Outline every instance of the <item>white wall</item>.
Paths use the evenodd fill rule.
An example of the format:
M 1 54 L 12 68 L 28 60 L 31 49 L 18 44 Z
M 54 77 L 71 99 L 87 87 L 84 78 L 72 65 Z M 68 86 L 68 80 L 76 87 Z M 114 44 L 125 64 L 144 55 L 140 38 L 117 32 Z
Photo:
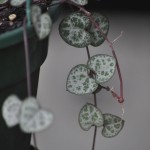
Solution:
M 149 150 L 150 144 L 150 128 L 149 130 L 150 122 L 150 58 L 150 18 L 149 14 L 138 12 L 135 13 L 131 12 L 126 13 L 116 12 L 105 12 L 110 21 L 110 30 L 108 36 L 112 41 L 123 29 L 125 33 L 121 39 L 114 45 L 119 61 L 124 81 L 125 111 L 125 125 L 122 131 L 116 138 L 108 139 L 102 137 L 100 128 L 98 130 L 95 150 Z M 65 87 L 66 79 L 71 68 L 76 65 L 82 63 L 86 63 L 87 60 L 86 49 L 77 49 L 66 44 L 59 35 L 58 30 L 58 25 L 61 19 L 60 19 L 54 26 L 50 40 L 50 44 L 48 56 L 41 70 L 38 93 L 38 97 L 42 103 L 43 107 L 47 108 L 53 112 L 55 117 L 53 125 L 47 130 L 38 134 L 37 135 L 39 150 L 91 150 L 94 127 L 87 132 L 81 130 L 78 123 L 78 114 L 80 110 L 86 102 L 93 102 L 93 96 L 89 95 L 83 96 L 79 96 L 68 93 Z M 110 113 L 121 116 L 121 111 L 118 103 L 114 100 L 110 94 L 105 91 L 98 94 L 98 107 L 105 113 Z M 89 47 L 92 55 L 100 53 L 112 54 L 106 42 L 103 45 L 97 48 Z M 119 85 L 117 72 L 112 80 L 106 85 L 114 86 L 117 91 L 119 86 Z

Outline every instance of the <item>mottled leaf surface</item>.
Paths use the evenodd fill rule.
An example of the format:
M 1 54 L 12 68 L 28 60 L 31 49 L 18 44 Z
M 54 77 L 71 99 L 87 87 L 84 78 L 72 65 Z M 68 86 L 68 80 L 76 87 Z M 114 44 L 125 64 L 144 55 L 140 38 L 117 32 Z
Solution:
M 10 3 L 12 6 L 19 6 L 23 4 L 26 0 L 11 0 Z
M 77 12 L 71 14 L 70 15 L 63 19 L 61 23 L 60 22 L 59 31 L 60 35 L 64 41 L 70 45 L 78 48 L 82 48 L 87 46 L 90 45 L 91 41 L 91 38 L 90 33 L 89 33 L 85 30 L 89 29 L 89 28 L 91 24 L 87 16 L 86 17 L 83 13 Z
M 73 68 L 72 69 L 69 74 L 69 75 L 67 79 L 66 87 L 68 91 L 74 94 L 78 94 L 79 95 L 92 93 L 97 89 L 98 85 L 95 81 L 94 79 L 90 78 L 88 74 L 89 70 L 86 65 L 82 64 L 78 65 Z
M 87 64 L 89 68 L 95 72 L 96 74 L 96 75 L 95 79 L 98 84 L 104 83 L 105 82 L 109 80 L 114 74 L 116 66 L 116 60 L 111 56 L 103 54 L 97 54 L 99 55 L 95 55 L 90 58 Z
M 79 123 L 82 129 L 86 131 L 88 131 L 92 126 L 101 127 L 103 124 L 103 116 L 100 110 L 101 109 L 99 109 L 93 105 L 89 103 L 87 103 L 81 110 L 79 116 Z
M 124 119 L 123 121 L 120 117 L 110 114 L 105 114 L 103 115 L 104 119 L 104 127 L 102 131 L 102 135 L 107 138 L 111 138 L 114 137 L 119 134 L 119 133 L 122 129 L 124 125 Z
M 36 99 L 31 97 L 28 98 L 23 102 L 21 110 L 20 119 L 20 126 L 23 132 L 28 133 L 32 133 L 41 131 L 45 129 L 50 125 L 51 125 L 51 124 L 53 120 L 53 115 L 49 112 L 40 108 L 38 104 Z
M 92 17 L 94 21 L 99 27 L 99 29 L 94 26 L 96 25 L 92 24 L 92 25 L 89 32 L 90 32 L 91 36 L 91 45 L 96 47 L 100 45 L 105 41 L 105 37 L 104 36 L 108 37 L 107 36 L 109 29 L 109 23 L 108 19 L 104 16 L 98 13 L 93 13 L 91 17 Z M 98 30 L 101 29 L 102 33 Z
M 19 122 L 19 118 L 20 110 L 22 102 L 18 99 L 19 98 L 14 95 L 12 95 L 8 97 L 3 104 L 2 109 L 2 115 L 8 127 L 12 127 L 18 124 Z
M 37 34 L 37 37 L 38 35 L 39 39 L 43 39 L 49 35 L 51 31 L 52 25 L 52 21 L 48 13 L 41 14 L 41 8 L 39 6 L 33 5 L 32 8 L 31 13 L 33 25 Z
M 82 6 L 88 4 L 88 0 L 69 0 L 77 4 Z

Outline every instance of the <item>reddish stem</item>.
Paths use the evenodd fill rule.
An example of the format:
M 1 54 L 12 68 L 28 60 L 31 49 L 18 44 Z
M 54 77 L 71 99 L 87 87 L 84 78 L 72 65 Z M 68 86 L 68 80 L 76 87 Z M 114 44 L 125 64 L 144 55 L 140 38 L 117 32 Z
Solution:
M 74 3 L 69 1 L 70 0 L 66 0 L 66 3 L 72 4 L 73 5 L 80 9 L 80 11 L 84 12 L 86 16 L 88 16 L 90 20 L 93 24 L 95 27 L 96 28 L 98 29 L 100 33 L 105 39 L 109 45 L 110 49 L 111 47 L 112 53 L 113 55 L 116 60 L 116 65 L 119 78 L 120 84 L 120 96 L 119 96 L 115 93 L 112 91 L 111 91 L 114 97 L 116 97 L 119 103 L 123 103 L 124 102 L 123 91 L 123 81 L 120 68 L 118 60 L 113 46 L 112 42 L 110 42 L 110 41 L 106 35 L 104 34 L 99 25 L 99 24 L 96 23 L 94 19 L 91 15 L 91 13 L 86 10 L 82 7 L 77 5 L 77 4 Z

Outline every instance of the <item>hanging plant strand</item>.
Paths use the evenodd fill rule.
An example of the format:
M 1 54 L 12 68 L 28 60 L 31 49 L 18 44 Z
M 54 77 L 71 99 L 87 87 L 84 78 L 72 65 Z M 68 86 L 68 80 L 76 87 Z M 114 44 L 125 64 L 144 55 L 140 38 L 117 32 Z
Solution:
M 114 49 L 113 44 L 103 32 L 101 29 L 100 25 L 95 22 L 93 17 L 92 17 L 90 12 L 89 12 L 81 6 L 78 5 L 69 1 L 66 1 L 66 3 L 71 4 L 75 6 L 81 10 L 79 11 L 82 11 L 90 20 L 95 27 L 96 28 L 98 29 L 100 33 L 105 39 L 109 45 L 110 49 L 111 47 L 112 53 L 113 55 L 116 60 L 116 65 L 119 78 L 120 82 L 120 96 L 119 96 L 113 91 L 111 91 L 111 92 L 114 98 L 115 97 L 118 101 L 119 103 L 123 103 L 124 102 L 123 89 L 123 82 L 120 68 L 118 60 Z
M 31 89 L 31 85 L 30 70 L 30 66 L 29 51 L 29 47 L 28 42 L 27 31 L 26 20 L 26 16 L 23 23 L 23 33 L 24 43 L 25 57 L 26 70 L 27 84 L 28 97 L 30 97 L 32 92 Z M 33 140 L 35 148 L 35 150 L 38 150 L 37 145 L 36 135 L 37 134 L 33 133 Z

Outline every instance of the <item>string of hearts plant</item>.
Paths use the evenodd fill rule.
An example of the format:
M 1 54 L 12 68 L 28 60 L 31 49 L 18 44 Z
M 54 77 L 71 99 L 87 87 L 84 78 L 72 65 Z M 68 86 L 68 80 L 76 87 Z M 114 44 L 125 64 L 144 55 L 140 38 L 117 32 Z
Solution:
M 102 90 L 100 89 L 104 89 L 108 91 L 117 99 L 119 103 L 123 104 L 124 100 L 123 95 L 123 82 L 119 65 L 117 57 L 114 49 L 113 44 L 120 36 L 111 43 L 107 36 L 109 28 L 109 23 L 108 19 L 104 16 L 98 13 L 91 13 L 85 10 L 83 6 L 87 4 L 89 0 L 53 0 L 52 5 L 59 4 L 67 3 L 76 7 L 80 10 L 72 13 L 66 17 L 62 20 L 59 27 L 59 31 L 60 35 L 65 42 L 72 46 L 79 48 L 86 48 L 88 57 L 88 62 L 85 64 L 79 64 L 72 68 L 68 76 L 66 84 L 67 91 L 77 95 L 92 94 L 94 95 L 94 105 L 90 103 L 85 104 L 81 110 L 79 114 L 79 125 L 83 130 L 88 131 L 93 125 L 95 128 L 92 149 L 93 150 L 95 149 L 95 142 L 97 130 L 98 127 L 103 127 L 102 132 L 102 136 L 109 138 L 113 137 L 119 134 L 122 129 L 124 125 L 124 120 L 117 116 L 110 114 L 103 114 L 101 110 L 97 107 L 97 99 L 96 94 Z M 32 97 L 30 73 L 30 66 L 28 41 L 26 28 L 32 23 L 39 39 L 43 39 L 49 35 L 51 31 L 52 24 L 51 17 L 46 13 L 42 14 L 40 7 L 35 5 L 31 6 L 31 0 L 11 0 L 10 4 L 14 6 L 19 6 L 26 2 L 26 15 L 23 26 L 24 30 L 24 44 L 26 67 L 28 97 L 22 102 L 17 96 L 13 95 L 9 96 L 5 101 L 2 108 L 2 114 L 5 121 L 8 127 L 12 127 L 19 124 L 21 130 L 26 133 L 32 133 L 34 142 L 35 148 L 37 150 L 37 145 L 35 133 L 43 130 L 48 127 L 52 123 L 53 117 L 52 113 L 42 108 L 39 101 L 34 97 Z M 110 47 L 112 51 L 113 57 L 105 54 L 98 54 L 91 57 L 88 46 L 91 45 L 98 48 L 101 44 L 106 40 Z M 111 79 L 116 69 L 117 68 L 118 73 L 120 81 L 120 96 L 114 90 L 109 87 L 105 87 L 101 85 Z M 1 3 L 4 3 L 8 0 L 2 0 Z
M 109 23 L 108 19 L 104 16 L 98 13 L 93 12 L 91 13 L 84 9 L 83 5 L 87 4 L 88 0 L 75 0 L 74 3 L 67 1 L 70 4 L 72 4 L 80 10 L 71 14 L 70 14 L 62 20 L 59 27 L 59 31 L 60 35 L 64 41 L 68 44 L 77 48 L 86 48 L 88 57 L 88 60 L 86 64 L 79 64 L 72 68 L 68 76 L 66 84 L 67 91 L 71 93 L 79 95 L 92 94 L 94 95 L 94 105 L 90 103 L 85 104 L 81 110 L 79 114 L 79 119 L 78 119 L 80 127 L 85 131 L 87 131 L 93 126 L 95 127 L 93 140 L 92 149 L 93 150 L 95 149 L 95 145 L 97 130 L 98 127 L 103 127 L 102 131 L 102 135 L 107 138 L 111 138 L 117 136 L 122 129 L 124 125 L 123 115 L 124 113 L 124 109 L 122 105 L 124 101 L 123 92 L 123 82 L 119 65 L 117 57 L 115 51 L 113 47 L 113 43 L 120 38 L 122 35 L 122 33 L 111 43 L 107 36 L 109 28 Z M 97 99 L 96 94 L 102 90 L 100 89 L 104 89 L 111 92 L 112 96 L 117 99 L 117 101 L 121 104 L 122 108 L 122 118 L 112 114 L 106 113 L 108 114 L 103 114 L 97 105 Z M 106 40 L 110 47 L 112 51 L 113 57 L 105 54 L 98 54 L 91 57 L 88 46 L 90 45 L 95 47 L 99 46 Z M 117 67 L 120 83 L 120 96 L 114 90 L 109 87 L 104 87 L 103 84 L 104 83 L 111 79 Z

